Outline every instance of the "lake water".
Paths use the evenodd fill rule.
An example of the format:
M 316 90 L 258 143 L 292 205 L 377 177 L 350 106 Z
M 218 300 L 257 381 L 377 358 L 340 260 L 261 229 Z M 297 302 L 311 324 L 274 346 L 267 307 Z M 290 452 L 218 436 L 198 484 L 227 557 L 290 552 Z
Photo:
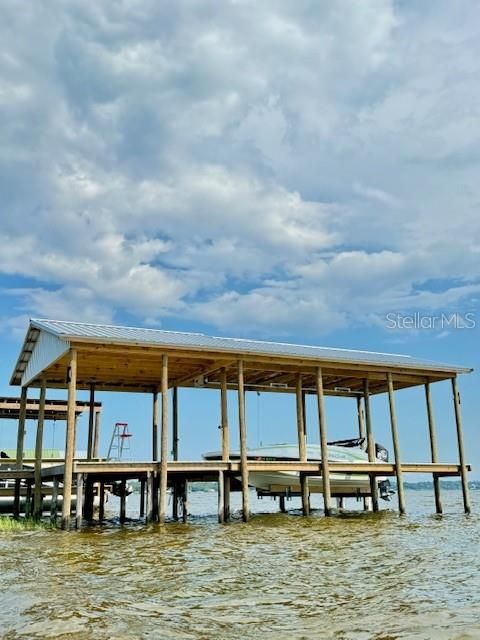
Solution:
M 278 514 L 278 502 L 252 499 L 254 515 L 248 524 L 237 521 L 221 526 L 215 520 L 216 493 L 192 493 L 190 497 L 191 518 L 189 524 L 143 525 L 132 521 L 121 527 L 115 519 L 118 503 L 113 500 L 108 504 L 111 520 L 107 525 L 90 527 L 78 532 L 35 530 L 0 534 L 0 636 L 6 640 L 59 638 L 101 640 L 247 638 L 316 638 L 392 640 L 398 638 L 467 640 L 480 637 L 480 492 L 472 492 L 474 514 L 463 515 L 461 496 L 456 490 L 442 492 L 446 516 L 434 516 L 432 492 L 406 491 L 408 515 L 401 518 L 395 511 L 395 504 L 377 514 L 351 512 L 325 519 L 320 511 L 308 518 L 299 516 L 298 501 L 289 502 L 290 514 Z M 138 512 L 138 495 L 130 496 L 126 513 L 133 517 Z M 234 509 L 239 507 L 240 496 L 234 493 Z M 321 506 L 321 497 L 314 496 L 313 506 Z

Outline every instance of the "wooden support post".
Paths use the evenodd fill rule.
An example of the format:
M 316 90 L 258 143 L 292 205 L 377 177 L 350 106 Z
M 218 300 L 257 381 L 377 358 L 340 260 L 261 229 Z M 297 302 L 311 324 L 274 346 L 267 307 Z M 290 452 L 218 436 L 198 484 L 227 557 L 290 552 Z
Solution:
M 159 522 L 159 481 L 158 472 L 154 470 L 152 481 L 152 495 L 151 499 L 152 503 L 152 521 Z
M 228 400 L 227 377 L 227 373 L 224 367 L 221 374 L 221 420 L 222 442 L 222 459 L 225 463 L 230 461 L 230 453 L 228 411 Z M 230 517 L 230 478 L 227 472 L 223 476 L 224 485 L 223 488 L 224 513 L 223 517 L 224 521 L 229 521 Z
M 26 518 L 30 518 L 32 514 L 32 480 L 28 479 L 26 482 L 26 486 L 25 509 L 25 516 Z
M 182 494 L 181 498 L 182 504 L 182 519 L 183 523 L 187 523 L 188 517 L 188 480 L 185 479 L 182 484 L 182 490 L 181 494 Z
M 172 456 L 174 461 L 178 461 L 178 455 L 179 431 L 178 426 L 179 428 L 178 393 L 178 388 L 173 386 L 172 399 Z
M 249 520 L 249 490 L 248 481 L 249 477 L 247 455 L 247 441 L 246 432 L 245 409 L 244 374 L 244 369 L 243 360 L 238 360 L 238 395 L 239 417 L 240 447 L 240 462 L 241 472 L 242 494 L 242 515 L 245 522 Z
M 43 511 L 42 504 L 42 467 L 43 445 L 43 438 L 45 409 L 46 387 L 46 379 L 42 377 L 40 392 L 39 407 L 36 437 L 35 452 L 35 469 L 34 510 L 33 514 L 35 519 L 40 519 Z
M 174 478 L 172 481 L 172 490 L 171 494 L 172 506 L 172 518 L 174 521 L 178 521 L 178 512 L 179 492 L 178 481 Z
M 139 513 L 139 517 L 142 518 L 145 516 L 145 499 L 146 481 L 143 477 L 140 481 L 140 502 Z
M 23 468 L 23 456 L 25 432 L 26 410 L 28 387 L 24 386 L 21 391 L 18 428 L 17 433 L 16 465 L 17 470 Z M 15 480 L 13 514 L 15 518 L 18 518 L 20 514 L 20 494 L 21 482 L 20 478 Z
M 231 478 L 228 472 L 224 472 L 224 522 L 229 522 L 231 517 L 230 497 L 231 495 Z
M 152 461 L 158 461 L 158 392 L 156 389 L 153 393 L 152 421 Z
M 104 481 L 100 481 L 99 492 L 99 520 L 101 523 L 104 519 L 105 505 L 105 485 Z
M 360 396 L 356 396 L 358 424 L 359 438 L 364 440 L 363 445 L 362 443 L 362 448 L 367 449 L 366 438 L 366 434 L 364 421 L 364 417 L 362 405 L 362 399 Z
M 218 473 L 218 522 L 223 524 L 225 515 L 224 494 L 224 472 L 220 470 Z
M 69 529 L 70 525 L 72 486 L 73 464 L 73 460 L 75 452 L 75 441 L 76 435 L 75 431 L 76 419 L 76 383 L 77 361 L 77 353 L 75 349 L 70 349 L 68 367 L 68 392 L 67 419 L 64 472 L 63 487 L 62 518 L 62 529 Z
M 76 516 L 75 523 L 77 529 L 81 529 L 82 525 L 83 515 L 83 509 L 84 487 L 84 473 L 78 473 L 76 483 Z
M 84 499 L 84 518 L 87 520 L 93 520 L 94 498 L 94 485 L 93 481 L 87 473 L 84 483 L 84 492 L 85 496 Z
M 406 512 L 402 470 L 401 467 L 401 460 L 397 424 L 394 400 L 394 392 L 392 375 L 389 371 L 387 375 L 388 391 L 392 438 L 394 449 L 396 479 L 397 481 L 397 491 L 399 511 L 402 515 Z
M 94 445 L 94 441 L 95 433 L 94 435 L 95 425 L 95 388 L 94 384 L 90 384 L 89 395 L 89 417 L 88 430 L 87 453 L 87 459 L 91 460 L 93 456 Z
M 286 513 L 285 498 L 285 496 L 284 495 L 280 495 L 279 498 L 279 506 L 280 510 L 282 513 Z
M 372 425 L 370 401 L 369 380 L 365 378 L 364 383 L 364 404 L 365 410 L 366 432 L 367 444 L 368 462 L 375 462 L 376 457 L 375 444 Z M 371 475 L 370 478 L 370 486 L 372 509 L 375 513 L 379 510 L 378 493 L 378 484 L 375 476 Z
M 120 485 L 120 523 L 124 523 L 126 519 L 126 480 L 122 478 Z
M 147 497 L 146 504 L 147 502 L 146 509 L 146 522 L 152 522 L 154 518 L 153 505 L 154 483 L 153 472 L 149 471 L 147 473 L 147 492 L 146 499 Z
M 302 406 L 304 422 L 305 436 L 307 433 L 307 427 L 308 423 L 307 419 L 306 400 L 306 392 L 302 390 Z
M 436 463 L 438 460 L 437 444 L 435 422 L 429 382 L 425 383 L 425 391 L 428 422 L 430 443 L 431 455 L 431 459 L 432 463 Z M 434 493 L 435 497 L 436 513 L 441 515 L 442 509 L 440 487 L 440 480 L 437 474 L 433 473 L 433 479 Z
M 357 412 L 358 426 L 359 438 L 363 439 L 363 443 L 360 445 L 362 449 L 366 450 L 367 448 L 366 435 L 364 419 L 364 414 L 362 404 L 362 400 L 361 396 L 356 396 Z M 368 497 L 363 497 L 363 507 L 364 511 L 369 511 L 369 503 L 370 501 Z
M 172 399 L 172 456 L 174 461 L 178 460 L 178 443 L 179 439 L 178 434 L 178 388 L 173 386 Z M 176 479 L 173 484 L 172 501 L 172 516 L 175 521 L 178 520 L 178 484 Z
M 322 369 L 318 366 L 316 373 L 316 382 L 319 422 L 321 457 L 322 479 L 323 488 L 324 510 L 325 515 L 328 516 L 332 514 L 331 499 L 330 478 L 328 454 L 327 439 L 327 428 L 325 411 L 324 406 L 324 399 L 323 382 Z
M 57 518 L 58 505 L 59 483 L 59 479 L 56 475 L 53 479 L 53 484 L 51 497 L 50 514 L 50 519 L 53 524 L 56 524 Z
M 99 450 L 100 428 L 100 411 L 95 411 L 95 419 L 94 434 L 93 449 L 92 453 L 94 459 L 99 457 Z
M 162 360 L 162 377 L 161 381 L 162 403 L 161 438 L 160 473 L 160 495 L 159 520 L 162 524 L 165 520 L 166 515 L 167 495 L 168 471 L 168 356 L 163 353 Z
M 302 385 L 302 375 L 300 372 L 297 376 L 296 387 L 296 401 L 297 423 L 297 429 L 299 452 L 299 458 L 300 462 L 307 462 L 306 435 L 304 409 L 304 401 Z M 302 505 L 303 516 L 308 516 L 310 511 L 308 479 L 306 475 L 300 472 L 300 478 Z
M 452 389 L 454 404 L 457 438 L 459 457 L 459 461 L 461 468 L 461 478 L 463 498 L 464 508 L 465 513 L 470 513 L 471 509 L 468 484 L 468 477 L 465 459 L 464 449 L 463 434 L 462 421 L 460 403 L 460 397 L 457 385 L 457 380 L 456 376 L 452 380 Z

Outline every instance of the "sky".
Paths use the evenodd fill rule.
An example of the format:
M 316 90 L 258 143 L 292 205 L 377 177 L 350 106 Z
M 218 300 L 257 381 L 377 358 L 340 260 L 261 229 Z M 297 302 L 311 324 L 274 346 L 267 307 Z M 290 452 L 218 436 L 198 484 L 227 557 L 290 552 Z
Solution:
M 422 3 L 406 0 L 228 1 L 80 0 L 25 3 L 3 0 L 0 13 L 0 394 L 19 393 L 7 385 L 30 317 L 122 324 L 399 353 L 478 368 L 480 268 L 480 123 L 480 5 L 473 1 Z M 181 391 L 181 456 L 191 458 L 218 447 L 219 400 L 215 394 Z M 249 443 L 287 441 L 295 436 L 294 398 L 251 394 L 247 397 Z M 132 428 L 132 457 L 147 457 L 152 398 L 104 394 L 102 447 L 105 451 L 115 420 L 128 420 Z M 427 459 L 429 446 L 422 389 L 397 393 L 402 455 L 410 461 Z M 467 451 L 479 479 L 478 373 L 460 379 Z M 456 460 L 452 402 L 448 384 L 434 389 L 442 460 Z M 356 435 L 353 402 L 328 400 L 329 431 L 334 438 Z M 386 398 L 375 399 L 374 432 L 390 447 Z M 0 441 L 14 446 L 13 424 L 1 423 Z M 309 404 L 309 440 L 318 440 L 314 406 Z M 63 426 L 50 424 L 52 443 L 63 448 Z M 413 314 L 426 319 L 424 329 L 408 326 Z M 232 395 L 230 412 L 235 433 L 236 407 Z M 34 425 L 27 429 L 27 444 L 32 441 Z

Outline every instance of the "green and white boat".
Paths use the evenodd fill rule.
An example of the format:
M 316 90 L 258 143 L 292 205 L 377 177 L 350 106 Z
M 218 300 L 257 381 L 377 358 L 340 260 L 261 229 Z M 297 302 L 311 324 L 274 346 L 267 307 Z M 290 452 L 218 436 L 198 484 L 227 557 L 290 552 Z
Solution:
M 258 493 L 267 494 L 294 495 L 300 493 L 300 474 L 295 471 L 253 471 L 249 471 L 249 484 L 257 489 Z M 369 474 L 347 473 L 330 473 L 331 492 L 333 496 L 342 497 L 354 497 L 367 496 L 371 494 Z M 328 443 L 328 456 L 329 462 L 345 462 L 359 464 L 368 462 L 367 452 L 361 448 L 363 439 L 352 439 Z M 297 444 L 274 444 L 247 449 L 247 460 L 252 461 L 299 461 L 299 450 Z M 387 501 L 392 493 L 389 481 L 386 477 L 376 477 L 380 497 Z M 316 475 L 308 477 L 308 485 L 310 493 L 321 493 L 323 489 L 322 475 Z M 321 462 L 320 444 L 307 444 L 307 461 Z M 388 462 L 388 452 L 383 446 L 376 444 L 376 462 Z M 207 460 L 219 460 L 222 456 L 221 452 L 207 452 L 202 456 Z M 233 451 L 230 455 L 230 460 L 240 460 L 240 451 Z

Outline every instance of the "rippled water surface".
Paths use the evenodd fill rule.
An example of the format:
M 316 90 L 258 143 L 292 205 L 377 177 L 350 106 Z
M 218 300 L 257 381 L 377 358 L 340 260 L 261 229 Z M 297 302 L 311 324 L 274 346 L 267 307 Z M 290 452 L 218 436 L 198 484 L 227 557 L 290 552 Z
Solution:
M 480 495 L 473 491 L 474 514 L 466 517 L 461 511 L 461 496 L 455 490 L 443 493 L 446 516 L 432 516 L 432 493 L 408 491 L 407 495 L 409 515 L 401 518 L 393 509 L 376 514 L 350 513 L 326 519 L 319 512 L 308 518 L 301 517 L 293 500 L 290 514 L 273 513 L 278 506 L 269 500 L 253 501 L 256 514 L 248 524 L 237 521 L 221 526 L 214 519 L 216 494 L 192 494 L 190 507 L 194 515 L 188 524 L 141 525 L 133 521 L 122 527 L 113 520 L 105 526 L 94 526 L 80 532 L 26 531 L 0 534 L 0 636 L 7 640 L 22 638 L 134 639 L 145 638 L 336 638 L 340 639 L 449 638 L 480 638 Z M 137 497 L 131 496 L 128 511 L 134 517 Z

